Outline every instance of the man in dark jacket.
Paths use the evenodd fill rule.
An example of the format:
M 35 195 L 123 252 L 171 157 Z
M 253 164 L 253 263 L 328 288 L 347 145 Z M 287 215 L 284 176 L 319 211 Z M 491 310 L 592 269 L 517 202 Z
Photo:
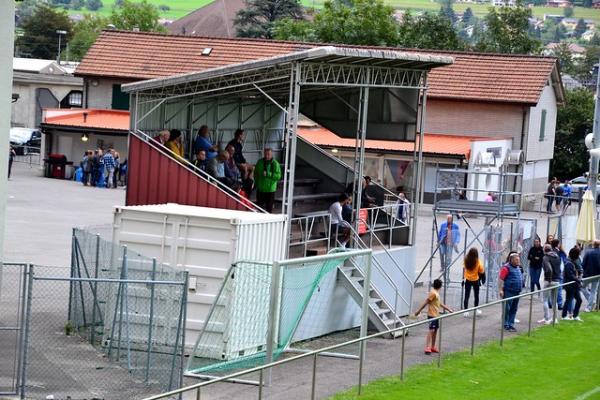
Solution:
M 520 257 L 518 253 L 511 253 L 509 256 L 509 262 L 503 266 L 500 271 L 498 283 L 499 283 L 499 294 L 501 298 L 510 298 L 519 295 L 523 287 L 523 275 L 520 263 Z M 505 310 L 504 327 L 507 331 L 516 332 L 514 325 L 519 302 L 519 298 L 506 301 L 505 304 Z
M 583 277 L 585 278 L 600 275 L 600 240 L 595 240 L 593 243 L 593 248 L 585 253 L 582 264 L 583 264 Z M 600 281 L 596 280 L 588 283 L 585 290 L 587 303 L 586 307 L 583 311 L 588 312 L 592 311 L 597 299 L 597 293 Z
M 545 252 L 545 262 L 547 262 L 552 270 L 552 277 L 551 282 L 553 286 L 558 286 L 561 282 L 561 264 L 562 260 L 555 250 L 555 249 L 549 246 L 550 250 L 551 251 Z M 561 291 L 558 292 L 557 301 L 559 310 L 562 310 L 562 300 Z M 550 301 L 550 307 L 554 306 L 553 305 L 553 301 L 554 295 Z
M 534 291 L 536 289 L 541 290 L 540 282 L 539 282 L 541 274 L 542 269 L 542 265 L 544 254 L 540 239 L 536 238 L 534 241 L 534 245 L 530 248 L 528 255 L 529 266 L 530 280 L 530 291 Z

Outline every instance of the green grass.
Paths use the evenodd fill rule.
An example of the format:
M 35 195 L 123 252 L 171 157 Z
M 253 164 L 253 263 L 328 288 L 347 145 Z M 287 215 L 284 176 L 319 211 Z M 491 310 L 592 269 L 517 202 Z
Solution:
M 182 17 L 196 9 L 212 2 L 212 0 L 147 0 L 151 3 L 157 6 L 165 4 L 169 6 L 170 10 L 166 12 L 161 12 L 161 17 L 168 19 L 177 19 Z M 386 0 L 386 3 L 391 5 L 399 9 L 408 9 L 418 11 L 435 11 L 439 10 L 440 6 L 438 2 L 430 0 Z M 475 4 L 455 3 L 454 6 L 455 11 L 462 13 L 468 6 L 472 9 L 475 15 L 481 17 L 487 14 L 490 5 Z M 600 9 L 596 9 L 576 7 L 574 10 L 574 18 L 594 19 L 600 25 Z M 538 6 L 533 8 L 533 15 L 541 19 L 546 14 L 562 15 L 562 9 Z M 115 0 L 103 0 L 104 6 L 94 13 L 106 16 L 110 15 Z M 321 8 L 325 0 L 301 0 L 302 5 L 309 7 Z M 69 10 L 69 14 L 82 14 L 93 13 L 85 8 L 81 10 Z
M 402 383 L 397 376 L 375 381 L 363 387 L 363 394 L 357 398 L 355 389 L 335 396 L 331 400 L 429 399 L 440 400 L 448 399 L 475 400 L 485 399 L 518 400 L 532 399 L 555 400 L 573 399 L 600 386 L 600 314 L 582 313 L 584 323 L 562 322 L 555 328 L 548 326 L 534 331 L 531 338 L 525 334 L 506 340 L 503 348 L 496 342 L 477 347 L 473 358 L 468 352 L 453 353 L 443 358 L 442 368 L 438 368 L 436 363 L 415 366 L 407 371 Z M 600 400 L 600 391 L 588 396 L 586 400 Z

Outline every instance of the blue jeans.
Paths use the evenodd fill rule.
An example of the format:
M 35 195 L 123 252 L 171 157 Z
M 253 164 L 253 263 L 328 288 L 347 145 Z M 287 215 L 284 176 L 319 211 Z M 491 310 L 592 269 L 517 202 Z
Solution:
M 518 307 L 519 301 L 519 297 L 505 302 L 505 311 L 504 328 L 514 328 L 514 323 Z M 520 292 L 504 291 L 504 298 L 508 298 L 519 295 Z
M 537 289 L 540 290 L 541 288 L 539 280 L 540 280 L 542 268 L 537 268 L 531 267 L 529 268 L 530 280 L 530 291 L 534 291 L 537 285 Z
M 449 267 L 452 261 L 453 252 L 453 248 L 452 246 L 448 246 L 445 244 L 440 244 L 439 250 L 440 254 L 441 270 L 445 270 L 448 266 Z
M 557 302 L 559 308 L 562 308 L 563 306 L 563 298 L 562 291 L 563 291 L 562 289 L 558 291 Z M 562 277 L 561 276 L 559 283 L 562 284 L 564 282 Z
M 586 287 L 587 297 L 586 295 L 587 304 L 586 309 L 587 311 L 591 311 L 596 302 L 597 293 L 599 286 L 600 281 L 599 280 L 595 280 L 595 281 L 588 283 Z

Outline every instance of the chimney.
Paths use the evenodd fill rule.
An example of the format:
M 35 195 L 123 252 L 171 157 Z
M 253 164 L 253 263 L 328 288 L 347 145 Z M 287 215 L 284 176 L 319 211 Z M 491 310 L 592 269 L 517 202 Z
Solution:
M 133 27 L 132 31 L 135 32 L 140 32 L 140 28 L 136 26 L 134 27 Z
M 89 113 L 85 112 L 83 114 L 83 122 L 86 123 L 87 121 L 88 114 Z

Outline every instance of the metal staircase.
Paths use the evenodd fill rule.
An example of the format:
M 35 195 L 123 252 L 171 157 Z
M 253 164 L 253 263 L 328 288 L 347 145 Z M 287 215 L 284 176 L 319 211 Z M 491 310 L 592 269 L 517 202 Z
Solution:
M 369 320 L 379 332 L 388 331 L 405 325 L 401 319 L 395 313 L 392 306 L 387 303 L 375 286 L 371 282 L 369 293 L 369 305 L 368 316 Z M 340 282 L 359 306 L 362 305 L 365 279 L 363 272 L 353 260 L 349 259 L 346 263 L 338 268 L 338 274 Z M 388 335 L 389 339 L 402 336 L 402 331 L 396 331 Z

